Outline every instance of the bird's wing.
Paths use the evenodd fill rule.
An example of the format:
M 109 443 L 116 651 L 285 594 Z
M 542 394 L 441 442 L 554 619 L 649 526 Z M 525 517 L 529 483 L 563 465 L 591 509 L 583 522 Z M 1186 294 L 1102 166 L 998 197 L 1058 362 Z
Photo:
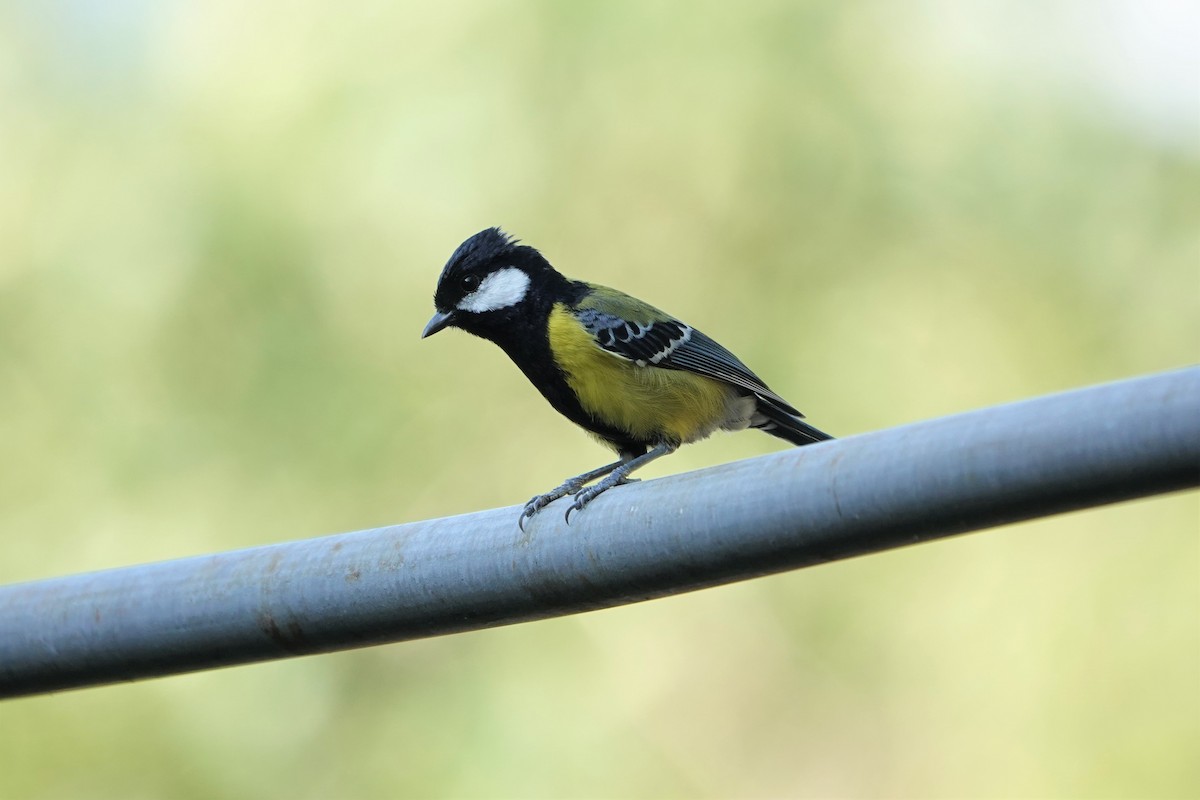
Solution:
M 600 348 L 641 367 L 685 370 L 741 387 L 769 401 L 788 413 L 800 417 L 804 416 L 771 390 L 732 353 L 702 332 L 642 302 L 614 290 L 602 289 L 605 294 L 595 293 L 586 299 L 574 312 L 579 322 L 593 337 Z

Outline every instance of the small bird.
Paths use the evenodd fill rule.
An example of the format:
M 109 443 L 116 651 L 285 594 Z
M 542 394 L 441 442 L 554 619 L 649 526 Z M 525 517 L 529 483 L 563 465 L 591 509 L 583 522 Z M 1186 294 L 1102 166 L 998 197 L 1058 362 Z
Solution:
M 717 429 L 737 431 L 751 426 L 800 446 L 834 438 L 802 421 L 802 414 L 770 389 L 733 354 L 705 334 L 646 303 L 613 289 L 564 277 L 537 251 L 494 227 L 475 234 L 457 247 L 442 271 L 434 297 L 435 313 L 422 332 L 422 339 L 451 326 L 496 343 L 557 411 L 617 452 L 619 460 L 569 479 L 548 493 L 532 497 L 520 515 L 520 526 L 546 506 L 565 495 L 575 496 L 564 517 L 581 510 L 604 491 L 631 481 L 630 473 L 686 444 L 705 438 Z

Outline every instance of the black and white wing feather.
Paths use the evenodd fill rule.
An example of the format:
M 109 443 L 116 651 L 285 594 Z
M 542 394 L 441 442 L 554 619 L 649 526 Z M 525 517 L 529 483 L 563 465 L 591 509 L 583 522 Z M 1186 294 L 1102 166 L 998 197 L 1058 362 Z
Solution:
M 688 325 L 672 319 L 644 322 L 629 321 L 617 315 L 592 308 L 577 311 L 577 318 L 586 330 L 594 337 L 601 348 L 615 355 L 634 362 L 639 366 L 666 366 L 663 362 L 694 336 L 696 332 Z
M 577 320 L 594 336 L 600 348 L 643 367 L 654 367 L 689 371 L 743 388 L 790 415 L 804 416 L 771 390 L 734 355 L 710 337 L 682 322 L 670 318 L 644 322 L 632 322 L 617 315 L 593 308 L 577 310 Z

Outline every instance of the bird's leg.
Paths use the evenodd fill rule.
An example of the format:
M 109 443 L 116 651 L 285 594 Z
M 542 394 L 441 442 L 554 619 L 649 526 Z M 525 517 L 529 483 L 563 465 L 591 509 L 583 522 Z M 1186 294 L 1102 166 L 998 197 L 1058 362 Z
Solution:
M 533 497 L 525 506 L 519 521 L 519 526 L 523 532 L 525 522 L 543 508 L 555 500 L 570 494 L 575 494 L 588 483 L 612 472 L 628 462 L 623 459 L 569 479 L 559 486 L 547 493 Z
M 642 455 L 616 464 L 606 478 L 593 486 L 582 489 L 575 494 L 574 501 L 566 512 L 565 518 L 568 524 L 572 512 L 581 510 L 599 495 L 611 488 L 635 480 L 628 477 L 630 473 L 656 459 L 671 453 L 677 449 L 677 445 L 666 443 L 661 443 Z

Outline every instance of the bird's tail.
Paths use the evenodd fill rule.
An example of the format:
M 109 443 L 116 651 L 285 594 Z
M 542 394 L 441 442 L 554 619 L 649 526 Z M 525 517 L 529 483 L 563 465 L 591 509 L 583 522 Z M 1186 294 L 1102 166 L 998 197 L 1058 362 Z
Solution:
M 836 438 L 803 421 L 799 416 L 793 414 L 767 399 L 759 396 L 755 417 L 750 425 L 755 428 L 788 441 L 798 446 L 811 444 Z

